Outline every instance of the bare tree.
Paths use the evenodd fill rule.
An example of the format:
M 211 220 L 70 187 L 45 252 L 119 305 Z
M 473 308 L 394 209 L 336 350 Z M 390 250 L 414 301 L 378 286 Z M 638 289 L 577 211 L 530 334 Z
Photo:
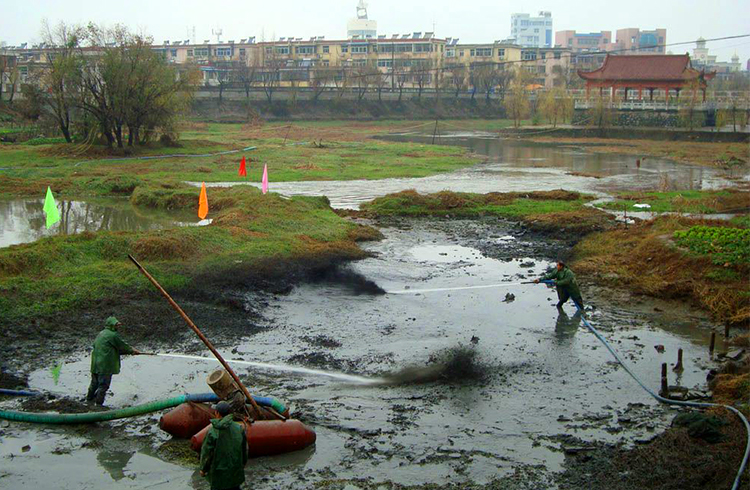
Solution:
M 382 72 L 375 66 L 372 74 L 374 82 L 374 85 L 378 95 L 378 101 L 382 103 L 382 93 L 389 83 L 389 80 L 387 74 Z
M 320 97 L 334 80 L 334 71 L 327 67 L 317 67 L 312 70 L 310 82 L 310 87 L 312 91 L 312 100 L 316 104 Z
M 259 68 L 257 64 L 253 61 L 241 61 L 235 69 L 237 83 L 242 86 L 248 100 L 250 97 L 250 93 L 256 81 L 257 72 Z
M 360 101 L 364 98 L 371 84 L 372 80 L 372 76 L 371 67 L 363 66 L 353 71 L 354 84 L 356 88 L 357 100 Z
M 467 70 L 464 64 L 451 66 L 448 70 L 445 79 L 445 83 L 455 90 L 453 95 L 457 100 L 461 92 L 467 88 Z
M 269 103 L 270 105 L 273 101 L 273 96 L 280 84 L 282 67 L 285 65 L 284 61 L 276 57 L 275 53 L 271 50 L 266 56 L 263 68 L 260 74 L 261 83 Z
M 425 87 L 431 83 L 432 78 L 431 71 L 432 64 L 429 60 L 425 60 L 417 63 L 413 63 L 410 69 L 410 74 L 412 79 L 418 90 L 418 99 L 421 100 L 422 94 Z
M 485 94 L 486 103 L 490 103 L 490 96 L 497 84 L 498 78 L 498 71 L 492 63 L 482 63 L 474 68 L 475 83 Z

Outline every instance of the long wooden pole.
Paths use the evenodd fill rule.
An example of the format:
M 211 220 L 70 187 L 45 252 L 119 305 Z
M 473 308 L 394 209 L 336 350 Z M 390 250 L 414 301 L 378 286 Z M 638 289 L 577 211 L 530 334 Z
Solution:
M 211 343 L 181 308 L 161 286 L 131 254 L 127 256 L 146 277 L 161 293 L 195 333 L 214 355 L 219 362 L 226 370 L 234 380 L 240 388 L 249 402 L 258 413 L 262 413 L 260 409 L 247 389 L 236 374 Z M 274 415 L 279 415 L 283 420 L 283 416 L 274 412 Z

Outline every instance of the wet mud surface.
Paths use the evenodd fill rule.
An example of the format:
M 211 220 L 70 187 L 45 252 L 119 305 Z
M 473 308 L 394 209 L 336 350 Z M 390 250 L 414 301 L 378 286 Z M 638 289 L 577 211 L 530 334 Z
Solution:
M 252 460 L 247 467 L 247 488 L 589 488 L 585 478 L 565 479 L 571 458 L 605 451 L 593 448 L 635 447 L 655 438 L 667 428 L 676 411 L 656 405 L 625 373 L 580 322 L 571 304 L 558 313 L 555 291 L 546 286 L 518 283 L 535 278 L 568 250 L 569 243 L 539 237 L 520 226 L 496 219 L 472 221 L 408 220 L 381 222 L 385 240 L 366 245 L 372 257 L 331 272 L 310 276 L 293 288 L 263 293 L 249 289 L 232 291 L 240 307 L 187 302 L 186 310 L 228 358 L 345 372 L 372 378 L 371 385 L 347 383 L 332 378 L 237 366 L 237 371 L 254 393 L 274 396 L 290 405 L 292 413 L 317 431 L 317 446 L 287 455 Z M 77 488 L 207 488 L 184 441 L 173 441 L 158 429 L 158 413 L 142 417 L 87 426 L 65 428 L 8 423 L 0 426 L 0 487 Z M 698 391 L 704 388 L 706 369 L 713 366 L 707 350 L 710 322 L 705 315 L 681 304 L 658 301 L 598 287 L 581 279 L 590 318 L 649 385 L 658 388 L 661 362 L 676 363 L 677 348 L 684 349 L 685 371 L 669 382 Z M 114 377 L 107 405 L 115 408 L 148 402 L 182 393 L 208 392 L 204 379 L 216 364 L 197 360 L 156 357 L 126 357 L 121 374 Z M 82 397 L 89 382 L 87 345 L 98 330 L 92 317 L 86 329 L 67 339 L 68 349 L 51 353 L 39 346 L 36 362 L 21 353 L 31 388 Z M 122 335 L 138 349 L 207 355 L 164 304 L 162 314 L 143 307 L 133 308 L 125 320 L 145 326 Z M 1 409 L 75 410 L 57 399 L 35 402 L 0 399 Z M 496 288 L 426 292 L 417 290 L 462 287 L 506 283 Z M 382 291 L 410 291 L 414 294 L 386 294 Z M 64 362 L 56 375 L 51 366 Z

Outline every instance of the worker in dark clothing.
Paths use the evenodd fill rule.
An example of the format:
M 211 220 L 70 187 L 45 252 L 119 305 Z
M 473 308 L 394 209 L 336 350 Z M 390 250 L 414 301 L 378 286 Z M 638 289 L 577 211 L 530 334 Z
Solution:
M 223 418 L 211 419 L 211 426 L 205 438 L 201 449 L 200 462 L 200 475 L 207 477 L 211 486 L 211 490 L 239 490 L 245 479 L 244 467 L 248 459 L 248 447 L 245 429 L 233 420 L 232 408 L 229 403 L 221 401 L 214 408 Z
M 120 373 L 120 356 L 126 354 L 136 355 L 141 353 L 122 340 L 117 330 L 117 326 L 122 324 L 114 317 L 108 317 L 105 322 L 105 327 L 97 336 L 94 342 L 91 363 L 91 373 L 92 377 L 86 399 L 88 401 L 94 401 L 99 405 L 103 405 L 105 397 L 111 383 L 112 376 Z
M 554 280 L 558 296 L 559 301 L 556 306 L 559 308 L 571 297 L 578 308 L 583 309 L 584 305 L 574 273 L 567 267 L 563 261 L 558 261 L 555 269 L 541 277 L 541 281 Z M 533 281 L 538 284 L 540 279 Z

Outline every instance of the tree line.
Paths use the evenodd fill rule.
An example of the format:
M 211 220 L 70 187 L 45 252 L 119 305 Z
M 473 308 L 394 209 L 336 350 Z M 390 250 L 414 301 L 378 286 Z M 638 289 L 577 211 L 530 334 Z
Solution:
M 85 26 L 60 24 L 52 28 L 44 22 L 42 30 L 43 42 L 49 47 L 48 63 L 30 64 L 26 82 L 21 87 L 27 117 L 54 125 L 69 144 L 76 139 L 91 141 L 100 140 L 111 148 L 139 145 L 158 137 L 173 138 L 176 116 L 190 105 L 199 77 L 194 68 L 169 65 L 162 55 L 152 50 L 152 39 L 132 32 L 120 25 L 108 29 L 91 23 Z

